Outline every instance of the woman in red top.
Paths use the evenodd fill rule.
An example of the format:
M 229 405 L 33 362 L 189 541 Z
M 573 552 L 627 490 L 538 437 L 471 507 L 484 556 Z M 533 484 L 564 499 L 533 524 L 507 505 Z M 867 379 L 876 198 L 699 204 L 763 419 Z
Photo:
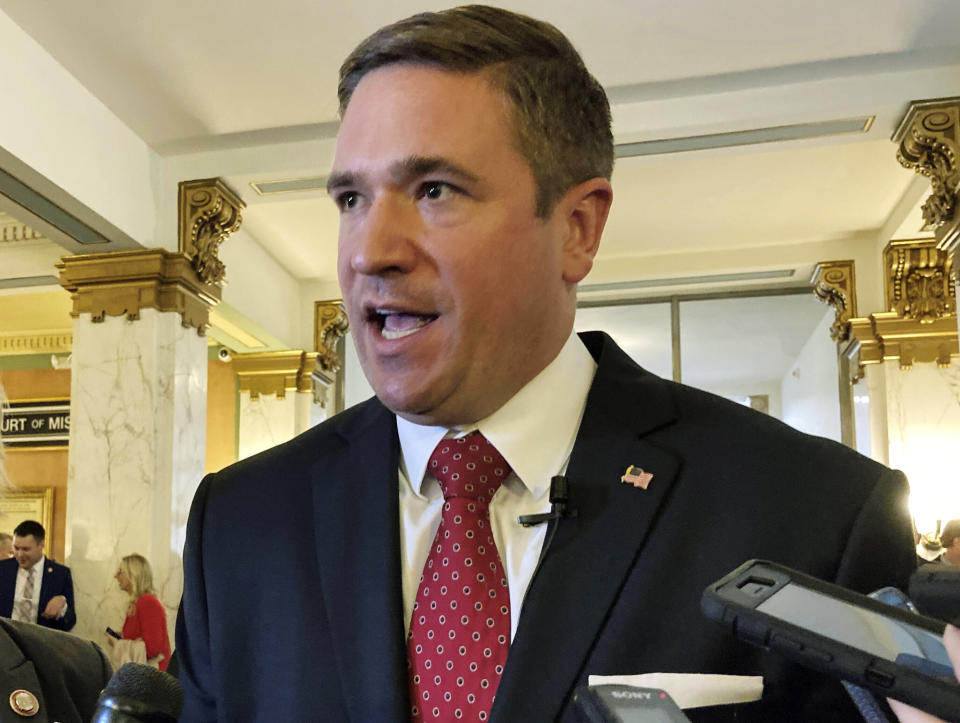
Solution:
M 165 671 L 169 662 L 171 651 L 168 635 L 166 610 L 155 594 L 150 563 L 140 554 L 131 554 L 122 559 L 115 577 L 120 588 L 131 596 L 131 600 L 122 630 L 122 638 L 127 639 L 142 639 L 145 644 L 147 661 L 163 656 L 159 661 L 159 669 Z

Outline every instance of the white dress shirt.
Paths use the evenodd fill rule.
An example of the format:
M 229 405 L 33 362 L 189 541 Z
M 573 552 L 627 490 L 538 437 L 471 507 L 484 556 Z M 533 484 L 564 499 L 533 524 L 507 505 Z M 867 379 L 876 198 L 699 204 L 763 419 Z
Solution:
M 596 363 L 578 337 L 573 332 L 556 358 L 502 407 L 485 419 L 466 427 L 455 429 L 417 425 L 398 417 L 397 424 L 401 449 L 399 475 L 399 498 L 404 615 L 407 630 L 429 549 L 440 523 L 443 501 L 439 484 L 433 476 L 426 473 L 429 458 L 441 438 L 463 436 L 478 429 L 506 459 L 512 471 L 490 502 L 489 509 L 494 537 L 507 576 L 511 607 L 511 640 L 515 635 L 524 597 L 537 565 L 548 525 L 523 527 L 516 521 L 519 515 L 549 512 L 550 477 L 565 472 L 585 408 L 587 396 L 596 370 Z
M 36 623 L 40 612 L 39 608 L 39 604 L 43 573 L 46 558 L 42 555 L 38 562 L 34 564 L 31 568 L 18 567 L 13 609 L 15 617 L 19 604 L 24 598 L 23 591 L 26 583 L 29 570 L 33 570 L 33 576 L 32 619 L 23 622 L 27 622 Z

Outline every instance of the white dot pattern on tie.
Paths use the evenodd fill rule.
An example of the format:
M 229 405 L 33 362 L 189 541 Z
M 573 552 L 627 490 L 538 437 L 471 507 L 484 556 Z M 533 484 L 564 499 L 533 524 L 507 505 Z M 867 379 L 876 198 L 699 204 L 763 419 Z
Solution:
M 510 608 L 507 580 L 492 533 L 488 508 L 489 502 L 511 470 L 502 456 L 479 432 L 460 438 L 440 441 L 427 466 L 440 483 L 444 498 L 442 518 L 425 565 L 413 610 L 408 641 L 408 659 L 410 670 L 411 716 L 413 721 L 452 720 L 487 721 L 509 648 Z

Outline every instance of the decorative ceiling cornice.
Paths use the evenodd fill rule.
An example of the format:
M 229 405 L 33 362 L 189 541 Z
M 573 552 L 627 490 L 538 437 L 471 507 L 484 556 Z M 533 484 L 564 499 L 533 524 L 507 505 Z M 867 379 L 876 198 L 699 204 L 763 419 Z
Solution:
M 6 213 L 0 211 L 0 244 L 9 244 L 20 242 L 32 241 L 45 239 L 45 237 L 40 233 Z
M 284 399 L 288 391 L 295 391 L 303 393 L 312 393 L 315 402 L 323 404 L 325 399 L 325 390 L 333 383 L 333 378 L 324 371 L 317 352 L 307 352 L 299 350 L 284 350 L 279 351 L 244 354 L 234 354 L 232 358 L 233 367 L 238 379 L 239 391 L 248 392 L 251 400 L 256 400 L 262 395 L 275 395 L 277 399 Z
M 218 256 L 219 245 L 232 233 L 239 229 L 242 221 L 241 211 L 245 208 L 245 202 L 219 178 L 212 178 L 180 182 L 178 193 L 179 231 L 179 249 L 190 261 L 202 281 L 207 284 L 222 284 L 226 271 Z
M 73 304 L 72 315 L 76 317 L 84 313 L 89 313 L 93 322 L 101 322 L 105 316 L 125 316 L 131 320 L 139 319 L 141 309 L 152 308 L 166 312 L 174 311 L 180 314 L 184 326 L 196 328 L 199 335 L 204 335 L 208 322 L 209 309 L 219 302 L 221 290 L 218 285 L 203 282 L 185 254 L 168 252 L 162 249 L 144 249 L 136 251 L 122 251 L 79 255 L 64 257 L 57 265 L 60 270 L 60 284 L 71 293 Z
M 72 331 L 68 330 L 31 333 L 0 333 L 0 356 L 6 356 L 32 354 L 56 354 L 69 353 L 72 349 Z
M 328 301 L 315 301 L 314 351 L 318 353 L 318 361 L 321 369 L 328 375 L 332 375 L 339 371 L 342 365 L 342 360 L 338 350 L 338 343 L 345 335 L 349 328 L 348 318 L 341 300 L 332 300 Z
M 883 252 L 884 271 L 885 311 L 849 320 L 849 338 L 842 352 L 850 359 L 859 358 L 859 365 L 878 363 L 891 360 L 898 360 L 902 369 L 910 369 L 914 363 L 936 362 L 941 367 L 949 366 L 951 357 L 959 356 L 956 302 L 956 289 L 950 278 L 952 260 L 946 251 L 937 247 L 937 241 L 933 239 L 891 241 Z
M 960 96 L 913 102 L 891 139 L 898 144 L 897 159 L 904 166 L 931 180 L 932 192 L 922 207 L 925 230 L 934 232 L 938 248 L 948 253 L 954 262 L 955 283 L 960 284 L 960 265 L 955 258 L 960 250 L 960 141 Z
M 822 301 L 833 307 L 836 311 L 835 320 L 830 330 L 831 339 L 838 342 L 844 342 L 849 338 L 850 326 L 850 319 L 856 316 L 857 310 L 855 270 L 854 260 L 822 262 L 815 266 L 814 273 L 811 281 L 814 285 L 814 294 Z

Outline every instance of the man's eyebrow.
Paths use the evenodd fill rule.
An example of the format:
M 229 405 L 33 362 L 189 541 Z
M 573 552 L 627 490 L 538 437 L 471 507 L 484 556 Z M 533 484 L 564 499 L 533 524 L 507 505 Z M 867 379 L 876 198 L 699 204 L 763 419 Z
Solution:
M 392 165 L 390 169 L 390 174 L 395 183 L 401 183 L 416 178 L 436 173 L 455 176 L 464 181 L 474 183 L 480 181 L 477 177 L 461 166 L 441 156 L 410 156 Z
M 402 185 L 416 178 L 438 173 L 455 177 L 464 182 L 475 183 L 479 181 L 478 177 L 457 164 L 443 157 L 437 156 L 409 156 L 390 165 L 388 171 L 391 182 L 396 185 Z M 327 180 L 326 187 L 328 194 L 332 194 L 334 189 L 355 186 L 360 182 L 361 176 L 351 170 L 332 172 Z
M 354 174 L 349 171 L 344 171 L 342 172 L 332 172 L 328 178 L 326 184 L 326 189 L 328 194 L 332 194 L 333 189 L 342 187 L 355 185 L 356 179 Z

